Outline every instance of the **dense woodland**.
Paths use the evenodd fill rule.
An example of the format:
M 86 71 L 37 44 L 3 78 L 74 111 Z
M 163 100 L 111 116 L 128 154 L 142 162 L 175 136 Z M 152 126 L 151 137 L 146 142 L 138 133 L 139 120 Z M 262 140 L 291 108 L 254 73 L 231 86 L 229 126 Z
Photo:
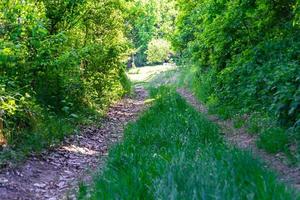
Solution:
M 0 150 L 0 166 L 6 166 L 8 161 L 40 151 L 61 141 L 81 125 L 92 124 L 104 116 L 110 104 L 127 95 L 132 95 L 133 85 L 128 78 L 126 72 L 127 68 L 132 68 L 165 63 L 176 63 L 181 74 L 176 76 L 180 87 L 187 87 L 194 92 L 199 100 L 209 107 L 209 112 L 217 114 L 224 119 L 233 119 L 236 128 L 245 127 L 259 138 L 257 145 L 270 153 L 284 152 L 296 164 L 300 158 L 300 0 L 294 0 L 113 0 L 0 0 L 0 140 L 2 146 Z M 150 110 L 135 127 L 140 129 L 129 131 L 128 148 L 137 144 L 136 140 L 149 144 L 134 134 L 135 130 L 140 135 L 148 130 L 140 131 L 154 121 L 159 126 L 159 122 L 172 125 L 176 139 L 187 137 L 177 130 L 196 130 L 203 127 L 214 136 L 209 136 L 204 132 L 197 136 L 189 133 L 192 138 L 187 142 L 197 151 L 194 139 L 205 140 L 203 144 L 206 154 L 211 157 L 210 149 L 206 147 L 207 141 L 215 140 L 216 146 L 226 152 L 226 161 L 215 161 L 226 168 L 229 177 L 230 171 L 224 162 L 232 163 L 232 151 L 224 146 L 217 130 L 211 128 L 203 118 L 199 122 L 190 116 L 198 117 L 175 93 L 165 95 L 172 100 L 160 99 L 150 91 L 152 96 L 159 99 L 154 111 L 158 113 L 165 108 L 167 113 L 173 109 L 178 119 L 183 119 L 182 124 L 178 123 L 169 115 L 161 114 L 165 119 L 152 117 Z M 113 152 L 116 157 L 111 163 L 119 166 L 122 151 L 132 151 L 123 146 Z M 156 136 L 155 127 L 149 137 L 149 141 L 157 137 L 167 141 L 164 135 Z M 195 159 L 189 150 L 184 149 L 189 157 L 190 164 Z M 277 187 L 272 176 L 270 190 L 276 190 Z M 99 182 L 102 188 L 100 192 L 106 193 L 104 185 L 108 185 L 105 181 Z M 247 165 L 247 161 L 241 159 L 245 154 L 236 153 L 241 162 Z M 260 171 L 260 164 L 255 164 L 255 170 Z M 159 188 L 163 195 L 167 186 Z M 164 89 L 153 92 L 158 94 L 168 90 Z M 154 170 L 152 174 L 155 178 L 159 171 Z M 266 199 L 271 198 L 262 192 L 262 197 Z M 139 157 L 150 168 L 149 162 Z M 159 199 L 169 199 L 167 197 L 158 195 Z M 161 181 L 159 186 L 170 184 Z M 182 114 L 182 109 L 187 110 L 188 114 Z M 172 138 L 172 132 L 164 131 Z M 154 198 L 148 190 L 149 199 Z M 146 188 L 140 188 L 141 195 Z M 190 129 L 184 128 L 189 123 Z M 199 173 L 194 167 L 192 171 Z M 157 187 L 151 182 L 151 187 Z M 215 184 L 219 183 L 216 177 Z M 178 129 L 173 128 L 178 125 Z
M 300 59 L 300 23 L 299 18 L 300 10 L 300 2 L 293 0 L 266 1 L 262 0 L 202 1 L 192 1 L 178 0 L 178 6 L 180 11 L 177 21 L 176 37 L 173 43 L 182 59 L 192 68 L 191 73 L 196 73 L 192 85 L 201 100 L 207 103 L 214 110 L 224 117 L 243 116 L 250 119 L 253 132 L 263 132 L 267 140 L 276 141 L 280 137 L 282 149 L 287 140 L 287 135 L 299 141 L 300 137 Z M 270 148 L 270 152 L 278 150 Z
M 165 0 L 139 1 L 103 0 L 97 2 L 86 0 L 52 0 L 42 1 L 30 0 L 26 1 L 10 0 L 5 0 L 0 2 L 0 32 L 0 52 L 1 118 L 0 129 L 2 136 L 3 143 L 17 144 L 22 146 L 25 141 L 39 148 L 63 137 L 66 132 L 71 132 L 73 125 L 88 122 L 101 115 L 107 106 L 112 102 L 130 91 L 130 84 L 125 74 L 125 64 L 127 63 L 132 66 L 139 66 L 168 60 L 171 52 L 170 40 L 174 25 L 176 11 L 174 1 Z M 162 53 L 155 52 L 162 49 Z
M 24 141 L 41 146 L 62 137 L 71 128 L 71 124 L 78 122 L 83 115 L 88 116 L 88 113 L 101 110 L 112 101 L 128 91 L 129 87 L 123 66 L 124 54 L 128 48 L 124 23 L 126 8 L 124 2 L 112 0 L 106 1 L 73 0 L 64 1 L 34 1 L 5 0 L 0 2 L 0 50 L 1 119 L 5 129 L 1 129 L 9 143 L 19 145 Z
M 164 60 L 168 61 L 169 56 L 172 52 L 170 43 L 172 38 L 175 27 L 175 20 L 177 13 L 174 0 L 138 0 L 130 2 L 132 3 L 127 5 L 131 5 L 129 13 L 130 17 L 128 22 L 130 31 L 128 36 L 131 41 L 132 47 L 132 56 L 130 61 L 134 63 L 135 66 L 142 66 L 150 64 L 157 64 Z

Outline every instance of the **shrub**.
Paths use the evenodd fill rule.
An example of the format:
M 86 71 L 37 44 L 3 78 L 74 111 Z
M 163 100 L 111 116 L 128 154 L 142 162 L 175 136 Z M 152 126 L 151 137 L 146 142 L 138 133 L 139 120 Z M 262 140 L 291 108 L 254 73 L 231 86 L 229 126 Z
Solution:
M 97 116 L 96 111 L 102 111 L 113 101 L 124 95 L 130 86 L 124 71 L 123 61 L 128 48 L 128 42 L 125 37 L 124 19 L 125 15 L 122 2 L 117 0 L 101 0 L 96 2 L 89 0 L 68 0 L 64 1 L 46 0 L 37 1 L 31 0 L 24 1 L 10 0 L 2 0 L 0 4 L 0 106 L 1 121 L 4 125 L 4 134 L 8 137 L 9 147 L 14 147 L 22 144 L 31 145 L 31 137 L 43 139 L 39 143 L 48 144 L 64 136 L 76 124 L 84 121 L 84 115 Z
M 279 0 L 275 2 L 267 1 L 237 1 L 239 0 L 217 2 L 207 0 L 195 2 L 179 1 L 180 14 L 177 20 L 177 29 L 173 44 L 189 65 L 198 67 L 194 88 L 201 91 L 197 92 L 201 98 L 207 100 L 211 96 L 217 99 L 220 108 L 229 107 L 242 114 L 255 111 L 267 113 L 276 120 L 279 125 L 285 128 L 298 126 L 300 117 L 300 100 L 299 96 L 300 72 L 299 53 L 300 49 L 299 8 L 299 1 L 291 0 Z
M 148 63 L 151 64 L 157 64 L 165 62 L 167 62 L 169 59 L 172 51 L 171 50 L 171 44 L 167 41 L 163 39 L 153 39 L 153 40 L 149 42 L 147 51 L 146 51 Z

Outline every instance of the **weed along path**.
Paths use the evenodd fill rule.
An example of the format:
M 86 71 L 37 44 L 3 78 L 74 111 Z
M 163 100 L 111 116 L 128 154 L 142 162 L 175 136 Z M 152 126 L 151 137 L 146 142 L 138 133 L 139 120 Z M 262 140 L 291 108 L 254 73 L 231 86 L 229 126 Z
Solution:
M 58 199 L 75 199 L 75 196 L 79 182 L 89 182 L 91 178 L 91 173 L 103 165 L 106 156 L 110 145 L 120 140 L 125 125 L 130 121 L 135 120 L 138 115 L 145 107 L 144 101 L 147 96 L 147 92 L 141 87 L 135 87 L 135 97 L 127 97 L 122 100 L 111 107 L 108 112 L 106 118 L 104 118 L 100 128 L 96 127 L 89 127 L 85 128 L 78 134 L 66 139 L 63 144 L 38 156 L 32 156 L 20 167 L 13 169 L 7 169 L 0 173 L 0 200 L 21 199 L 49 199 L 53 200 Z
M 191 92 L 186 89 L 181 88 L 176 90 L 182 97 L 198 111 L 206 115 L 209 120 L 217 124 L 221 127 L 224 134 L 225 138 L 229 144 L 237 146 L 241 149 L 250 150 L 254 156 L 258 156 L 259 158 L 264 160 L 267 165 L 272 169 L 278 172 L 282 181 L 292 186 L 300 192 L 300 167 L 296 167 L 290 166 L 284 161 L 285 157 L 278 155 L 273 155 L 269 154 L 264 151 L 257 148 L 256 143 L 256 137 L 250 134 L 243 128 L 238 129 L 234 127 L 232 120 L 223 120 L 214 115 L 209 115 L 208 110 L 205 106 L 197 100 Z

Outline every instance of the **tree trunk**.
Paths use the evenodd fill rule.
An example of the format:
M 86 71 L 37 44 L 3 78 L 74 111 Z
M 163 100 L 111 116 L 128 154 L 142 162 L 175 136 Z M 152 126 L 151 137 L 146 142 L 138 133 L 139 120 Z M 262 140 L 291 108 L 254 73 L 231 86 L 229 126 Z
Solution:
M 6 139 L 4 135 L 4 129 L 3 131 L 4 128 L 3 121 L 1 113 L 0 114 L 0 146 L 6 145 L 7 143 Z

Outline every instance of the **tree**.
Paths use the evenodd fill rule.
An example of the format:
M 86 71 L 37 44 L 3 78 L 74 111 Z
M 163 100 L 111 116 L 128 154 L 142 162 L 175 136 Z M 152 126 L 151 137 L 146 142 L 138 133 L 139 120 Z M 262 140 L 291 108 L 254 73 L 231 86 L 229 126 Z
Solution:
M 73 122 L 75 117 L 88 111 L 98 109 L 102 109 L 112 101 L 125 93 L 125 88 L 128 89 L 123 61 L 128 50 L 128 41 L 125 36 L 125 27 L 124 23 L 126 2 L 118 0 L 102 0 L 98 1 L 86 0 L 26 0 L 22 1 L 16 0 L 2 0 L 0 4 L 0 107 L 6 136 L 16 139 L 22 138 L 19 134 L 47 123 L 47 118 L 69 119 Z
M 142 0 L 134 0 L 128 7 L 128 12 L 127 23 L 129 31 L 128 36 L 131 39 L 133 46 L 136 50 L 135 57 L 135 61 L 137 66 L 141 66 L 147 64 L 147 55 L 146 53 L 149 42 L 154 38 L 158 38 L 170 40 L 173 32 L 175 28 L 175 24 L 174 24 L 177 13 L 175 7 L 175 0 L 152 0 L 148 1 Z
M 297 55 L 300 46 L 299 16 L 299 1 L 291 0 L 266 1 L 262 0 L 249 0 L 218 1 L 206 0 L 200 1 L 178 0 L 179 13 L 176 24 L 175 38 L 172 43 L 188 64 L 198 66 L 199 71 L 197 75 L 198 85 L 206 85 L 210 88 L 205 100 L 213 99 L 224 107 L 228 107 L 245 112 L 256 110 L 268 113 L 275 118 L 280 125 L 292 127 L 299 123 L 300 100 L 299 95 L 299 55 Z
M 149 42 L 148 47 L 146 52 L 147 56 L 147 60 L 149 64 L 157 64 L 162 63 L 168 61 L 172 52 L 171 51 L 171 46 L 170 42 L 167 41 L 162 39 L 154 39 Z

